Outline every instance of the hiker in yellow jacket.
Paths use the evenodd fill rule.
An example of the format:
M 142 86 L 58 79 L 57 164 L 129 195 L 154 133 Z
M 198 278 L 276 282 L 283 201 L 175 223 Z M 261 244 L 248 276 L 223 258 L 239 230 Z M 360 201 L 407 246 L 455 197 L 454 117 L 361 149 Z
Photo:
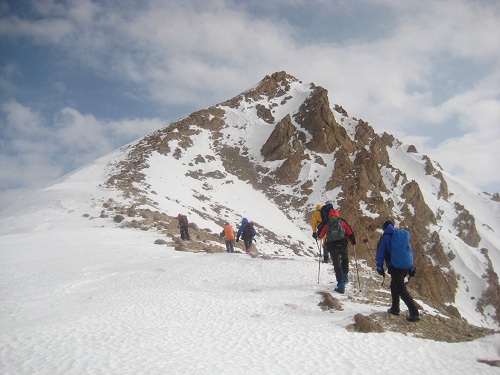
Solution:
M 322 221 L 321 211 L 322 205 L 318 204 L 315 210 L 312 215 L 311 220 L 311 225 L 313 233 L 312 235 L 316 242 L 318 238 L 317 234 L 318 226 Z M 328 251 L 326 251 L 324 240 L 322 244 L 323 258 L 323 263 L 328 263 L 329 257 Z

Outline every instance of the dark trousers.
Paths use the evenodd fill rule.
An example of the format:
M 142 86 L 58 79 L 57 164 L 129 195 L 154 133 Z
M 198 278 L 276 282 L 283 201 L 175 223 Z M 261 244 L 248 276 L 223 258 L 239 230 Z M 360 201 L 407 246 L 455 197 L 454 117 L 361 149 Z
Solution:
M 225 241 L 226 249 L 227 252 L 230 253 L 234 253 L 234 240 L 228 240 L 230 241 Z
M 337 282 L 344 281 L 344 274 L 347 274 L 349 271 L 349 265 L 348 254 L 347 239 L 339 241 L 328 242 L 326 247 L 332 259 Z
M 329 253 L 326 247 L 326 242 L 323 246 L 323 259 L 325 263 L 328 263 L 329 259 Z
M 400 311 L 400 297 L 406 305 L 409 311 L 410 315 L 420 315 L 413 299 L 407 290 L 404 279 L 407 274 L 407 270 L 395 268 L 391 266 L 388 271 L 391 275 L 391 280 L 390 287 L 391 291 L 392 303 L 391 309 L 394 311 Z
M 190 240 L 189 232 L 188 231 L 188 227 L 180 227 L 180 232 L 182 241 L 183 240 Z
M 252 244 L 252 240 L 253 238 L 251 237 L 249 238 L 242 238 L 244 242 L 245 248 L 246 249 L 251 249 Z

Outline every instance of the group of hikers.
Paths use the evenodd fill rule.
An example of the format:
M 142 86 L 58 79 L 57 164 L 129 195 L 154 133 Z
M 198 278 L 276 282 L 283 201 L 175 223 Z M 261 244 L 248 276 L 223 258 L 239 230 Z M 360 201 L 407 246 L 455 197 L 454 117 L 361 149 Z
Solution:
M 400 316 L 400 298 L 405 303 L 409 311 L 406 321 L 415 322 L 420 319 L 419 312 L 413 299 L 406 288 L 405 280 L 406 274 L 414 278 L 416 271 L 413 262 L 413 252 L 409 240 L 410 236 L 408 231 L 395 229 L 393 221 L 388 220 L 383 223 L 383 233 L 378 242 L 377 247 L 376 259 L 377 273 L 385 278 L 384 262 L 391 277 L 390 287 L 392 304 L 387 313 Z M 341 218 L 339 210 L 335 209 L 330 201 L 322 205 L 317 205 L 311 219 L 312 235 L 319 247 L 318 239 L 322 240 L 322 258 L 324 263 L 328 263 L 331 257 L 337 283 L 335 291 L 342 294 L 345 292 L 345 286 L 349 280 L 348 242 L 355 247 L 356 243 L 354 232 L 345 219 Z
M 225 224 L 222 231 L 219 236 L 225 240 L 226 250 L 229 253 L 234 253 L 235 241 L 239 243 L 240 237 L 243 240 L 246 253 L 250 253 L 252 244 L 256 233 L 253 223 L 246 218 L 243 218 L 236 235 L 232 226 L 227 221 Z M 180 230 L 181 240 L 190 240 L 189 231 L 189 224 L 187 216 L 179 213 L 178 216 L 178 226 Z
M 409 231 L 395 229 L 394 223 L 389 220 L 383 223 L 383 233 L 379 240 L 377 247 L 376 259 L 377 273 L 385 278 L 384 263 L 387 268 L 387 272 L 391 275 L 390 287 L 392 304 L 387 313 L 395 315 L 400 315 L 400 298 L 406 305 L 410 313 L 406 319 L 412 323 L 420 319 L 419 312 L 413 299 L 406 288 L 405 280 L 406 274 L 414 278 L 416 271 L 413 262 L 413 252 L 409 240 Z M 349 281 L 349 257 L 348 244 L 353 245 L 355 250 L 356 240 L 353 230 L 346 220 L 341 217 L 339 210 L 334 208 L 332 202 L 326 202 L 325 205 L 317 205 L 311 219 L 312 235 L 320 249 L 318 238 L 322 243 L 322 250 L 320 254 L 324 263 L 328 263 L 330 257 L 333 264 L 337 285 L 334 290 L 339 293 L 344 294 L 346 285 Z M 226 222 L 219 236 L 225 240 L 226 250 L 229 254 L 235 252 L 235 241 L 243 240 L 246 253 L 250 253 L 253 240 L 256 235 L 254 225 L 247 218 L 243 218 L 236 234 L 231 224 Z M 188 228 L 189 224 L 186 215 L 179 214 L 178 218 L 181 237 L 184 241 L 190 239 Z
M 253 240 L 256 235 L 256 232 L 253 223 L 246 218 L 243 218 L 236 235 L 232 226 L 227 221 L 225 224 L 223 230 L 220 234 L 220 238 L 224 238 L 226 247 L 226 251 L 229 253 L 234 253 L 234 241 L 239 242 L 240 238 L 243 240 L 246 253 L 250 253 Z

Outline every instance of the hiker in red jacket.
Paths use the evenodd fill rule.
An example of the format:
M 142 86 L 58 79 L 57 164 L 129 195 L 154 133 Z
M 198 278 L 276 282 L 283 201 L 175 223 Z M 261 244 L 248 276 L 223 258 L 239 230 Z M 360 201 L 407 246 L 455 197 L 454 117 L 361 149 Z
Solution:
M 183 215 L 179 213 L 178 216 L 178 226 L 180 229 L 181 239 L 184 240 L 190 240 L 190 238 L 188 230 L 188 220 L 186 215 Z
M 340 214 L 338 210 L 330 210 L 328 216 L 328 222 L 322 229 L 319 235 L 320 238 L 323 238 L 326 243 L 326 248 L 329 252 L 333 262 L 337 283 L 336 291 L 343 294 L 345 290 L 345 285 L 348 281 L 349 262 L 348 257 L 348 240 L 352 245 L 356 244 L 354 233 L 348 223 L 340 217 Z

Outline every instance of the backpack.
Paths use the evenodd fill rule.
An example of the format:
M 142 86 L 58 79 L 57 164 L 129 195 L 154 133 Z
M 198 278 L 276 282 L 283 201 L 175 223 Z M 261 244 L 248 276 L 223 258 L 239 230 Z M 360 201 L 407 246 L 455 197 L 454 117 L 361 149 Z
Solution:
M 391 243 L 391 263 L 395 268 L 402 269 L 410 269 L 413 265 L 414 260 L 413 257 L 413 252 L 410 243 L 410 233 L 406 230 L 397 230 L 392 234 Z
M 317 227 L 317 233 L 319 234 L 322 230 L 325 225 L 328 221 L 328 217 L 329 211 L 333 209 L 333 205 L 331 204 L 325 204 L 327 205 L 323 205 L 320 212 L 321 212 L 321 217 L 322 221 Z
M 327 220 L 328 222 L 328 215 L 330 210 L 333 210 L 333 204 L 330 203 L 330 204 L 323 205 L 321 209 L 321 213 L 322 223 L 325 223 Z
M 188 227 L 188 220 L 186 216 L 184 215 L 182 215 L 179 220 L 179 225 L 182 227 Z
M 343 226 L 342 225 L 342 221 L 341 217 L 333 216 L 328 219 L 328 228 L 326 234 L 326 235 L 328 242 L 337 241 L 344 239 L 346 236 L 345 230 Z
M 252 222 L 248 222 L 245 227 L 242 233 L 242 236 L 249 239 L 253 237 L 254 235 L 253 223 Z

